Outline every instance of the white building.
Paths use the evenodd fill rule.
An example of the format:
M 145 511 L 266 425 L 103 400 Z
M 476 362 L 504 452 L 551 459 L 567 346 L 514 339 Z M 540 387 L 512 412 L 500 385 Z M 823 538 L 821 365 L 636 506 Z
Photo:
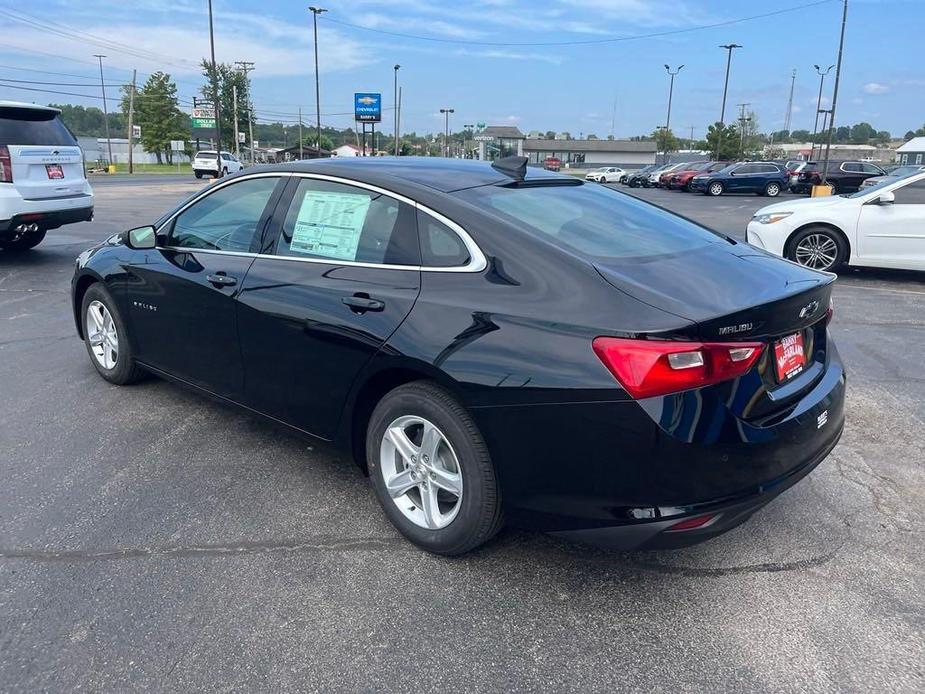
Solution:
M 355 146 L 351 144 L 345 144 L 336 148 L 331 152 L 331 156 L 338 157 L 355 157 L 360 156 L 360 150 Z

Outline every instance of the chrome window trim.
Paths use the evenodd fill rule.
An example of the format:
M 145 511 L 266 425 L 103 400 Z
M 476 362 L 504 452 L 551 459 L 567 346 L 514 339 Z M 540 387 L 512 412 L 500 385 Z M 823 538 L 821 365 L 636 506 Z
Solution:
M 184 247 L 167 246 L 162 248 L 174 251 L 219 254 L 265 258 L 330 265 L 387 269 L 414 270 L 425 272 L 479 273 L 486 269 L 488 264 L 485 256 L 477 244 L 463 227 L 448 217 L 406 196 L 378 186 L 342 177 L 316 173 L 283 171 L 255 173 L 209 184 L 207 188 L 176 211 L 156 229 L 157 234 L 170 224 L 189 207 L 225 186 L 255 178 L 272 177 L 296 177 L 333 182 L 369 190 L 405 203 L 443 223 L 459 236 L 470 255 L 469 261 L 463 266 L 436 267 L 420 265 L 398 265 L 318 258 L 306 258 L 268 254 L 248 253 Z

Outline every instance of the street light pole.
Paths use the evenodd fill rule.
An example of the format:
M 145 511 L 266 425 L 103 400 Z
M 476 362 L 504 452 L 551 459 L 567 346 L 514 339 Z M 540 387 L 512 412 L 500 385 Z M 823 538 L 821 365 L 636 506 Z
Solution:
M 727 50 L 727 63 L 725 75 L 724 88 L 721 111 L 720 128 L 717 138 L 717 144 L 716 159 L 719 160 L 724 123 L 725 109 L 728 90 L 728 86 L 731 64 L 731 58 L 733 50 L 744 46 L 732 43 L 730 44 L 720 45 L 719 47 Z
M 848 0 L 844 0 L 842 18 L 839 48 L 836 66 L 835 80 L 829 120 L 829 126 L 822 177 L 822 181 L 823 185 L 827 185 L 827 176 L 830 151 L 835 120 L 837 99 L 840 80 L 840 74 L 842 61 L 844 42 L 848 5 Z
M 220 158 L 221 146 L 221 132 L 222 126 L 220 104 L 220 96 L 218 90 L 218 75 L 216 66 L 213 25 L 212 0 L 208 0 L 209 29 L 212 75 L 213 106 L 215 111 L 217 148 Z
M 825 78 L 835 65 L 831 65 L 823 71 L 819 65 L 814 65 L 815 70 L 820 76 L 820 80 L 817 101 L 817 107 L 814 122 L 814 128 L 811 143 L 811 150 L 809 158 L 812 162 L 815 149 L 815 140 L 818 130 L 819 115 L 821 108 L 821 100 Z
M 108 117 L 108 113 L 105 86 L 103 74 L 102 60 L 107 55 L 97 54 L 93 55 L 99 59 L 100 75 L 103 104 L 105 131 L 107 140 L 108 152 L 108 162 L 109 166 L 114 165 L 112 154 L 110 131 Z M 131 139 L 129 139 L 129 148 L 131 151 Z
M 315 79 L 316 93 L 316 106 L 317 132 L 316 149 L 319 159 L 320 155 L 321 122 L 320 117 L 320 86 L 318 66 L 318 45 L 317 18 L 319 14 L 327 11 L 326 9 L 312 6 L 308 8 L 313 14 L 314 46 Z
M 469 134 L 474 130 L 475 124 L 464 124 L 464 133 L 465 131 L 464 140 L 464 158 L 468 158 L 469 150 Z
M 401 66 L 399 64 L 395 64 L 393 69 L 394 71 L 394 96 L 393 100 L 394 110 L 393 116 L 394 128 L 394 155 L 399 157 L 399 136 L 398 113 L 398 72 Z
M 444 156 L 449 158 L 449 114 L 454 113 L 454 109 L 450 108 L 441 108 L 439 112 L 445 115 L 445 121 Z
M 668 160 L 667 143 L 667 137 L 670 130 L 670 119 L 672 102 L 674 78 L 684 66 L 683 64 L 678 66 L 673 72 L 668 64 L 663 65 L 670 76 L 670 83 L 667 115 L 665 128 L 666 132 L 665 143 L 666 141 L 665 158 L 665 164 Z

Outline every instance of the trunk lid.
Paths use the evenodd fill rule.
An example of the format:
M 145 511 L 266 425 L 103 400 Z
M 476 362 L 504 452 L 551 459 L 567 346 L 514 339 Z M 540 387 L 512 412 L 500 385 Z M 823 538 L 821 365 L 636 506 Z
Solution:
M 827 315 L 835 276 L 810 270 L 742 244 L 730 245 L 711 244 L 691 252 L 636 262 L 622 261 L 595 262 L 595 266 L 604 279 L 618 289 L 646 303 L 689 320 L 694 324 L 688 337 L 706 342 L 762 342 L 765 346 L 765 353 L 750 377 L 739 379 L 734 397 L 727 404 L 739 418 L 756 423 L 769 422 L 785 415 L 795 407 L 801 396 L 816 384 L 823 375 L 828 358 Z M 799 369 L 784 375 L 778 365 L 787 345 L 795 342 L 802 346 Z
M 802 328 L 823 316 L 829 305 L 831 286 L 836 276 L 813 271 L 742 244 L 716 243 L 682 254 L 636 259 L 596 261 L 594 265 L 603 278 L 615 287 L 646 303 L 696 323 L 698 338 L 705 341 L 772 337 Z
M 76 146 L 35 146 L 8 144 L 13 175 L 13 182 L 24 200 L 46 200 L 83 194 L 85 181 L 81 149 Z

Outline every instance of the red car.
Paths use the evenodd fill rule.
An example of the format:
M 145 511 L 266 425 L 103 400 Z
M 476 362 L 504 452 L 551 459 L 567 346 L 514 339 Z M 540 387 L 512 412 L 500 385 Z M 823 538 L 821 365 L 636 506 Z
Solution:
M 560 171 L 561 165 L 561 159 L 554 157 L 549 157 L 544 160 L 544 169 L 556 172 Z
M 690 182 L 695 175 L 715 172 L 729 165 L 730 162 L 721 162 L 701 162 L 691 165 L 691 167 L 680 171 L 672 172 L 670 179 L 666 187 L 671 189 L 683 190 L 690 193 Z

